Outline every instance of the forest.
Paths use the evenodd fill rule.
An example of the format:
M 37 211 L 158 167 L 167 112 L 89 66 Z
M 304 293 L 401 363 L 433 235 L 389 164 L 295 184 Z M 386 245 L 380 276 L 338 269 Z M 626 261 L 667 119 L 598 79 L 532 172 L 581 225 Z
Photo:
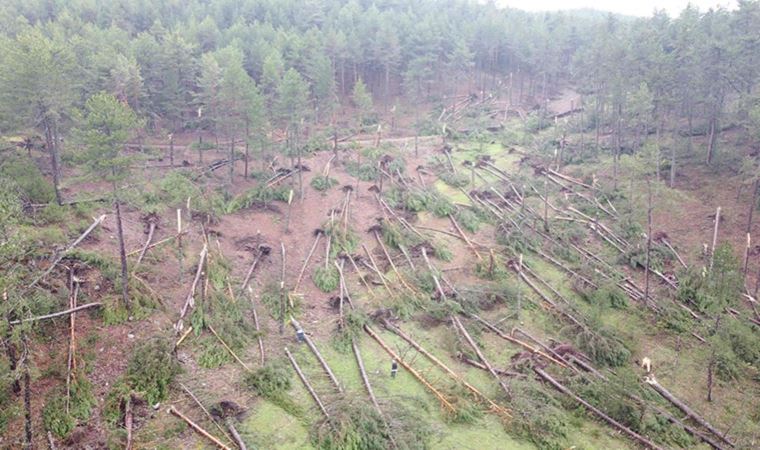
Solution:
M 734 9 L 685 7 L 676 18 L 659 9 L 644 19 L 587 9 L 536 13 L 470 0 L 3 0 L 0 12 L 0 447 L 32 449 L 379 449 L 748 449 L 760 447 L 760 228 L 755 218 L 760 181 L 760 0 L 738 0 Z

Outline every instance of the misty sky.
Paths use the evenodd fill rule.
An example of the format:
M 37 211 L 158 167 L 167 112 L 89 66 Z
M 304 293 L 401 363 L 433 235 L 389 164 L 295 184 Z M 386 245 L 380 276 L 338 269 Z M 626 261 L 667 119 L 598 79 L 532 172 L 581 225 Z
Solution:
M 546 11 L 566 9 L 590 8 L 637 16 L 650 16 L 655 9 L 665 9 L 671 17 L 677 16 L 689 2 L 697 6 L 703 11 L 720 4 L 732 9 L 736 4 L 736 0 L 621 0 L 496 0 L 497 4 L 530 11 Z

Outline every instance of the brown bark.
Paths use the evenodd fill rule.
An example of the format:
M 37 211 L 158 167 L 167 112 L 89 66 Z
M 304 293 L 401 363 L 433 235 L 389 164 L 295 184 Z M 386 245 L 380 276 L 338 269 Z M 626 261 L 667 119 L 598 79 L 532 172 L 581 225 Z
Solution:
M 23 365 L 24 399 L 24 412 L 25 421 L 24 448 L 27 450 L 31 450 L 34 448 L 33 443 L 32 418 L 31 399 L 31 379 L 28 360 L 29 356 L 26 340 L 25 336 L 23 339 L 24 350 Z
M 169 406 L 168 412 L 176 416 L 181 419 L 189 425 L 192 429 L 208 439 L 214 443 L 218 447 L 224 450 L 232 450 L 231 448 L 223 443 L 204 429 L 190 419 L 182 413 L 177 410 L 174 406 Z
M 407 363 L 404 361 L 367 325 L 363 326 L 367 333 L 395 360 L 427 388 L 441 403 L 448 412 L 455 413 L 456 411 L 453 405 L 433 386 L 418 372 Z
M 651 184 L 649 180 L 647 180 L 648 199 L 647 220 L 648 227 L 647 234 L 646 252 L 645 261 L 645 289 L 644 300 L 645 304 L 649 305 L 650 277 L 650 262 L 652 238 L 652 197 Z
M 117 198 L 114 203 L 115 207 L 116 220 L 121 270 L 122 300 L 128 311 L 130 309 L 128 278 L 128 270 L 125 245 L 124 240 L 123 224 L 122 224 L 120 200 Z
M 661 450 L 662 448 L 645 437 L 633 431 L 624 425 L 618 422 L 578 396 L 566 387 L 561 384 L 553 378 L 546 372 L 539 368 L 532 369 L 538 376 L 561 392 L 571 397 L 595 415 L 614 428 L 623 433 L 648 448 Z
M 313 388 L 298 364 L 286 346 L 284 350 L 294 369 L 307 390 L 318 406 L 325 417 L 329 419 L 329 415 L 324 405 L 314 389 Z
M 334 373 L 329 366 L 310 337 L 304 331 L 304 340 L 310 350 L 315 356 L 325 372 L 328 376 L 331 382 L 336 388 L 339 392 L 343 392 L 343 388 L 341 386 Z M 295 319 L 291 317 L 291 323 L 295 330 L 299 329 L 303 330 L 300 324 Z
M 683 402 L 672 394 L 656 381 L 657 380 L 652 376 L 645 378 L 645 382 L 663 397 L 695 421 L 708 430 L 721 440 L 732 447 L 735 447 L 734 443 L 718 430 Z

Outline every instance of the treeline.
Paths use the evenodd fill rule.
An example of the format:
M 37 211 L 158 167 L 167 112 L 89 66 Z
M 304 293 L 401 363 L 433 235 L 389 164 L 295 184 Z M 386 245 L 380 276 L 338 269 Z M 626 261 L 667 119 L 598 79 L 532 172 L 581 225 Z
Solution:
M 144 117 L 149 131 L 175 132 L 184 129 L 204 129 L 232 137 L 255 136 L 269 126 L 283 128 L 306 121 L 332 123 L 335 108 L 365 84 L 377 102 L 406 104 L 443 96 L 455 86 L 478 90 L 508 89 L 511 100 L 533 107 L 560 82 L 571 81 L 582 91 L 588 119 L 582 126 L 597 128 L 597 144 L 602 126 L 614 135 L 613 155 L 642 143 L 642 136 L 666 129 L 688 136 L 709 134 L 708 162 L 713 157 L 719 133 L 729 125 L 740 125 L 751 131 L 760 128 L 760 110 L 756 88 L 760 58 L 760 3 L 741 0 L 736 11 L 685 9 L 676 19 L 659 12 L 643 20 L 586 11 L 534 14 L 461 0 L 379 1 L 299 0 L 118 0 L 9 0 L 0 5 L 0 132 L 37 128 L 53 152 L 72 124 L 73 112 L 95 93 L 107 91 Z

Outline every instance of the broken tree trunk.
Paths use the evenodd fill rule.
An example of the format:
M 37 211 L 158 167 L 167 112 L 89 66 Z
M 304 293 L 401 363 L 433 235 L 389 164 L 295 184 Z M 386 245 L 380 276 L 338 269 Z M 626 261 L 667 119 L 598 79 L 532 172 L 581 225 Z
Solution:
M 459 355 L 459 359 L 467 364 L 485 371 L 488 371 L 488 369 L 485 365 L 480 362 L 470 359 L 463 355 Z M 524 378 L 527 376 L 520 372 L 509 371 L 502 369 L 494 368 L 497 374 L 508 377 L 513 377 Z
M 645 382 L 663 397 L 679 409 L 684 413 L 731 447 L 735 447 L 734 443 L 718 430 L 683 402 L 672 394 L 657 381 L 654 376 L 648 376 L 645 380 Z
M 284 334 L 285 321 L 285 313 L 286 309 L 285 304 L 285 277 L 286 257 L 286 253 L 284 244 L 281 240 L 281 268 L 279 290 L 279 334 L 282 335 Z
M 240 450 L 247 450 L 247 446 L 235 427 L 232 418 L 227 417 L 224 422 L 226 426 Z
M 404 278 L 400 273 L 394 263 L 378 232 L 374 230 L 374 235 L 392 269 L 395 274 L 404 287 L 414 294 L 418 294 L 418 291 L 408 284 Z
M 190 389 L 180 382 L 179 385 L 184 391 L 199 407 L 202 410 L 209 420 L 211 420 L 217 428 L 225 437 L 227 439 L 231 441 L 230 437 L 214 418 L 207 409 L 202 403 L 194 394 Z
M 688 269 L 688 266 L 677 251 L 673 247 L 668 240 L 663 238 L 661 241 L 676 257 L 677 259 L 684 269 Z
M 315 233 L 316 235 L 315 240 L 308 254 L 305 259 L 298 276 L 295 283 L 293 290 L 295 292 L 297 292 L 299 288 L 302 279 L 308 264 L 310 260 L 313 255 L 321 237 L 324 233 L 320 230 Z
M 8 323 L 14 326 L 23 322 L 31 322 L 49 319 L 63 316 L 77 312 L 89 308 L 102 306 L 102 302 L 94 302 L 72 308 L 62 311 L 46 315 L 29 318 L 21 320 L 13 320 Z
M 265 363 L 265 353 L 263 339 L 259 321 L 255 305 L 253 296 L 251 295 L 250 297 L 252 313 L 254 321 L 254 325 L 257 333 L 257 338 L 260 356 L 260 361 L 263 366 Z M 252 291 L 249 287 L 249 293 L 252 293 Z
M 503 339 L 520 346 L 533 353 L 538 355 L 547 360 L 564 368 L 568 368 L 564 362 L 545 353 L 539 349 L 508 335 L 494 325 L 486 321 L 475 314 L 471 314 L 470 316 Z
M 304 331 L 304 340 L 312 353 L 313 353 L 319 362 L 325 372 L 328 376 L 331 382 L 336 388 L 339 392 L 343 392 L 343 389 L 337 379 L 337 378 L 319 351 L 314 343 L 308 335 Z M 295 330 L 303 330 L 303 329 L 296 319 L 291 316 L 291 324 Z
M 70 409 L 71 385 L 72 376 L 75 376 L 76 372 L 76 340 L 75 325 L 76 313 L 72 312 L 69 317 L 70 321 L 70 336 L 67 366 L 66 391 L 66 411 L 68 414 Z M 69 308 L 73 309 L 77 307 L 77 300 L 79 289 L 79 285 L 76 279 L 73 269 L 70 269 L 69 276 L 69 289 L 70 293 L 69 302 Z
M 133 268 L 134 272 L 140 264 L 142 260 L 152 241 L 153 237 L 156 227 L 155 221 L 151 220 L 149 224 L 149 231 L 144 245 L 140 252 L 136 262 Z
M 450 220 L 460 235 L 462 240 L 464 240 L 468 246 L 473 252 L 479 261 L 483 259 L 475 247 L 462 230 L 459 225 L 454 218 L 452 214 L 449 215 Z
M 384 418 L 384 415 L 375 396 L 374 392 L 368 378 L 361 355 L 358 345 L 355 339 L 352 342 L 352 346 L 355 357 L 356 358 L 360 373 L 363 383 L 373 405 L 380 416 Z
M 298 364 L 286 346 L 284 350 L 294 369 L 302 382 L 311 396 L 317 404 L 323 414 L 327 418 L 329 418 L 329 415 L 324 405 L 304 374 L 300 368 Z
M 238 356 L 226 343 L 219 335 L 210 324 L 206 324 L 207 327 L 212 333 L 219 341 L 222 345 L 230 354 L 247 372 L 253 372 Z
M 245 276 L 240 288 L 240 292 L 243 292 L 247 286 L 255 269 L 257 265 L 260 261 L 263 255 L 262 249 L 257 249 L 257 253 L 254 259 Z
M 379 269 L 373 258 L 371 254 L 364 244 L 361 245 L 372 265 L 367 264 L 365 260 L 365 266 L 366 266 L 373 270 L 376 274 L 391 297 L 395 297 L 394 293 L 390 288 L 385 280 L 385 277 Z
M 720 220 L 721 207 L 717 207 L 715 215 L 715 219 L 714 230 L 712 239 L 712 243 L 710 255 L 709 271 L 712 271 L 714 259 L 715 249 L 716 249 L 718 233 Z
M 199 261 L 194 279 L 191 285 L 190 291 L 187 296 L 184 304 L 180 312 L 180 317 L 178 321 L 175 325 L 176 332 L 181 332 L 184 326 L 183 324 L 183 320 L 189 309 L 194 307 L 194 299 L 198 284 L 201 277 L 208 253 L 208 248 L 205 243 L 199 255 Z
M 163 239 L 147 246 L 146 251 L 168 242 L 179 237 L 184 234 L 188 232 L 185 230 L 177 234 Z M 141 248 L 128 253 L 127 254 L 128 257 L 139 253 L 143 250 Z
M 371 287 L 370 283 L 364 277 L 358 267 L 354 258 L 350 253 L 346 252 L 345 254 L 349 261 L 356 272 L 360 280 L 365 286 L 372 297 L 374 298 L 375 294 Z
M 105 220 L 106 215 L 101 215 L 74 241 L 70 244 L 54 258 L 51 264 L 46 271 L 29 284 L 27 288 L 31 288 L 35 286 L 43 279 L 52 272 L 57 265 L 64 257 L 67 254 L 83 241 L 93 230 Z
M 538 376 L 561 392 L 569 396 L 614 428 L 620 431 L 646 447 L 652 449 L 662 450 L 662 448 L 645 437 L 633 431 L 627 427 L 621 424 L 581 398 L 554 379 L 546 372 L 536 366 L 533 370 Z
M 364 328 L 367 333 L 396 361 L 403 367 L 411 373 L 413 377 L 419 381 L 440 401 L 442 406 L 450 413 L 455 413 L 456 411 L 453 405 L 433 386 L 419 373 L 413 368 L 399 357 L 368 325 L 365 325 Z
M 190 419 L 179 411 L 173 406 L 169 406 L 168 412 L 176 416 L 184 421 L 194 430 L 211 441 L 217 446 L 222 449 L 227 450 L 233 450 L 208 432 Z
M 468 343 L 491 374 L 503 390 L 507 398 L 512 398 L 508 388 L 496 372 L 493 367 L 467 331 L 457 316 L 453 315 L 450 317 L 453 323 L 459 330 L 465 338 Z

